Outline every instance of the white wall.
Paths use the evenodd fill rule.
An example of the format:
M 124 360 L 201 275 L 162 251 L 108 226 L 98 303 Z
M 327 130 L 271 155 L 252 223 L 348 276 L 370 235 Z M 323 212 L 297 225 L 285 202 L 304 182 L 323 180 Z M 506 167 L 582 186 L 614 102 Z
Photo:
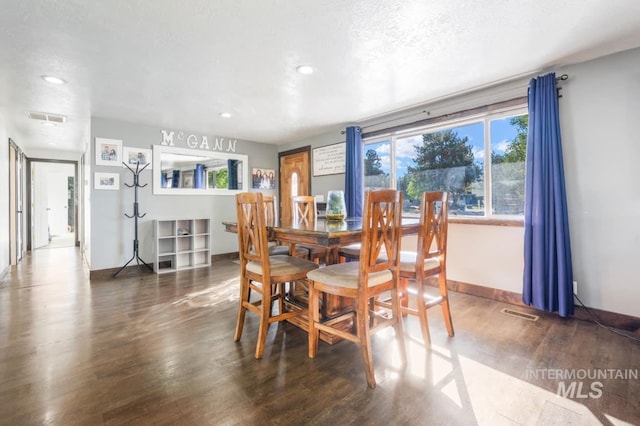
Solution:
M 574 271 L 574 277 L 578 284 L 578 296 L 589 306 L 640 317 L 640 289 L 637 268 L 640 243 L 640 180 L 638 172 L 638 162 L 640 158 L 640 143 L 638 139 L 638 119 L 640 111 L 640 48 L 565 68 L 569 78 L 563 85 L 560 108 Z
M 573 260 L 574 276 L 578 283 L 578 295 L 586 306 L 639 317 L 640 287 L 636 267 L 640 245 L 640 180 L 637 170 L 640 153 L 637 122 L 640 111 L 640 48 L 553 71 L 558 75 L 566 72 L 570 79 L 561 83 L 560 113 Z M 449 224 L 448 278 L 454 280 L 518 293 L 522 293 L 523 247 L 524 229 L 519 227 Z M 526 95 L 526 84 L 514 82 L 486 90 L 427 106 L 434 116 Z M 304 145 L 320 146 L 340 142 L 339 131 L 280 147 L 281 151 Z M 323 180 L 314 177 L 312 194 L 323 193 L 327 188 Z M 333 176 L 329 186 L 337 185 L 344 181 L 344 175 Z M 402 123 L 380 117 L 388 126 Z M 402 243 L 416 244 L 409 239 Z
M 8 205 L 9 195 L 9 156 L 8 139 L 9 137 L 4 116 L 0 114 L 0 168 L 3 174 L 0 180 L 0 207 L 0 239 L 0 276 L 6 271 L 10 264 L 9 239 L 9 209 Z
M 91 270 L 97 270 L 120 267 L 133 256 L 134 221 L 125 217 L 124 213 L 133 214 L 134 190 L 123 185 L 132 183 L 131 171 L 122 167 L 95 166 L 94 142 L 96 137 L 123 140 L 123 145 L 148 149 L 162 142 L 161 130 L 181 130 L 190 135 L 189 129 L 170 129 L 97 118 L 93 118 L 91 128 L 92 137 L 91 152 L 86 158 L 86 162 L 91 165 L 89 198 L 91 202 L 90 223 L 86 224 L 91 228 L 90 266 Z M 153 220 L 172 218 L 211 218 L 212 254 L 237 252 L 237 235 L 225 232 L 221 222 L 225 220 L 236 221 L 235 197 L 231 195 L 152 195 L 152 171 L 144 170 L 140 178 L 140 185 L 149 184 L 139 189 L 138 196 L 140 214 L 147 213 L 139 222 L 138 236 L 140 256 L 146 263 L 153 263 Z M 250 171 L 253 167 L 277 169 L 277 146 L 238 140 L 236 146 L 236 154 L 248 154 Z M 93 189 L 93 173 L 97 172 L 120 173 L 120 190 L 116 191 Z M 196 131 L 192 133 L 196 135 L 204 136 Z M 205 135 L 210 138 L 214 135 Z

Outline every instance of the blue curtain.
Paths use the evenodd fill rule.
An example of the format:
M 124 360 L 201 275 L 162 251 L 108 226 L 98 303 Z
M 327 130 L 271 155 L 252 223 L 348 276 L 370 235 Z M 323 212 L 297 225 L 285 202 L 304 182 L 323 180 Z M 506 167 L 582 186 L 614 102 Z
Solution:
M 228 189 L 238 189 L 238 164 L 239 160 L 228 159 Z
M 174 188 L 179 188 L 180 186 L 180 170 L 173 170 L 172 177 L 171 187 Z
M 530 80 L 528 97 L 529 121 L 526 160 L 525 193 L 525 229 L 523 302 L 539 309 L 558 313 L 563 317 L 572 315 L 574 311 L 572 262 L 561 141 L 555 73 Z
M 204 183 L 205 181 L 205 171 L 204 164 L 197 163 L 195 168 L 194 171 L 194 176 L 193 187 L 199 189 L 201 189 L 205 187 Z
M 345 198 L 347 211 L 347 215 L 353 217 L 362 217 L 363 209 L 364 188 L 363 163 L 363 149 L 361 128 L 354 126 L 346 127 L 346 159 L 345 182 Z

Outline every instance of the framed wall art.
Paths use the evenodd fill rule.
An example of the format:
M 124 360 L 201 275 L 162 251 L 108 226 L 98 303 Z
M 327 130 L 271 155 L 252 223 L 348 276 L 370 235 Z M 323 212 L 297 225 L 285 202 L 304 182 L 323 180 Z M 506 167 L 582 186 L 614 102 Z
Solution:
M 346 143 L 343 142 L 313 149 L 313 175 L 318 176 L 345 173 L 346 167 Z
M 117 173 L 107 173 L 95 172 L 94 177 L 94 189 L 111 190 L 119 190 L 119 179 L 120 175 Z
M 96 165 L 109 166 L 121 166 L 122 160 L 122 140 L 101 138 L 96 137 L 95 142 L 96 161 Z
M 124 146 L 123 149 L 123 158 L 122 162 L 127 164 L 131 168 L 135 170 L 137 164 L 139 169 L 148 164 L 148 166 L 144 170 L 148 170 L 152 169 L 152 153 L 151 149 L 144 149 L 133 147 L 128 147 Z M 123 163 L 121 167 L 126 167 Z
M 252 188 L 257 189 L 275 189 L 276 185 L 275 180 L 275 170 L 273 169 L 253 168 L 252 175 Z
M 181 179 L 182 179 L 180 187 L 185 188 L 193 188 L 194 186 L 194 173 L 193 169 L 188 171 L 183 171 L 181 174 Z

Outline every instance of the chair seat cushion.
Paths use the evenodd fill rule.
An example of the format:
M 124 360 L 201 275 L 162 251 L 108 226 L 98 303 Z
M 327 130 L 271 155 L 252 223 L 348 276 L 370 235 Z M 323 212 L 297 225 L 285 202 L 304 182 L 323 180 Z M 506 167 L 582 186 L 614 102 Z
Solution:
M 286 255 L 269 256 L 271 278 L 272 277 L 299 274 L 304 274 L 319 267 L 313 262 L 298 257 L 294 257 Z M 253 261 L 247 263 L 246 269 L 253 273 L 261 275 L 262 273 L 262 264 L 258 262 Z
M 348 262 L 350 263 L 335 264 L 310 271 L 306 276 L 311 280 L 333 285 L 337 287 L 352 288 L 354 289 L 358 287 L 359 262 Z M 372 287 L 391 281 L 393 277 L 392 273 L 388 270 L 370 273 L 367 286 Z
M 417 252 L 401 251 L 400 254 L 400 270 L 403 272 L 415 272 Z M 440 266 L 439 261 L 435 258 L 429 258 L 424 260 L 424 271 L 436 269 Z
M 282 255 L 289 255 L 290 249 L 288 245 L 275 245 L 269 247 L 269 256 Z M 308 249 L 302 247 L 296 246 L 296 254 L 295 252 L 296 257 L 308 257 L 309 253 Z
M 361 244 L 359 243 L 355 243 L 357 244 L 353 244 L 339 248 L 339 252 L 338 250 L 339 255 L 345 257 L 349 258 L 358 259 L 360 255 L 361 249 Z

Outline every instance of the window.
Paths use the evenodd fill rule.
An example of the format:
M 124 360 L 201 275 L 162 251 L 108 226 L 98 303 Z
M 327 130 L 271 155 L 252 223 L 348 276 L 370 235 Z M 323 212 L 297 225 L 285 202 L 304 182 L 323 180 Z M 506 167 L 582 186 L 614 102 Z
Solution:
M 291 176 L 291 196 L 297 196 L 298 194 L 298 176 L 297 172 L 293 172 Z
M 421 194 L 426 191 L 444 190 L 449 193 L 449 214 L 465 216 L 522 215 L 524 211 L 524 176 L 528 117 L 525 107 L 500 113 L 492 113 L 467 119 L 396 133 L 381 139 L 364 140 L 364 189 L 395 188 L 403 190 L 405 202 L 404 213 L 418 216 Z

